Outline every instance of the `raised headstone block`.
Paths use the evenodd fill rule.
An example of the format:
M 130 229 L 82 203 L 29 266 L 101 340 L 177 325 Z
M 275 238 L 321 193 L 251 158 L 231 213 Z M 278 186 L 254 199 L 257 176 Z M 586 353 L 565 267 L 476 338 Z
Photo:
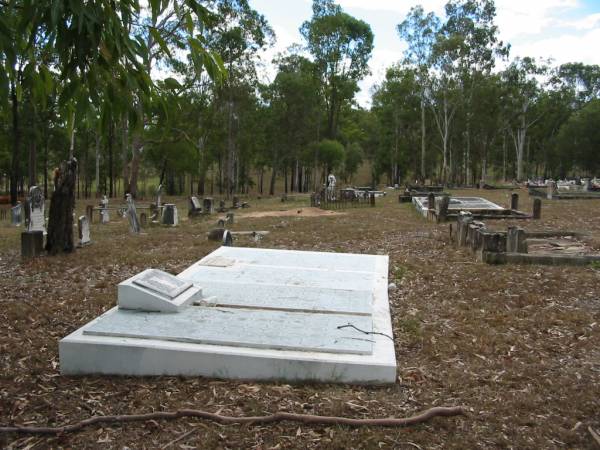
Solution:
M 222 244 L 223 246 L 232 247 L 233 245 L 233 238 L 231 233 L 229 230 L 225 230 L 224 234 L 223 232 Z
M 118 285 L 118 305 L 120 309 L 129 309 L 145 311 L 166 312 L 177 312 L 189 304 L 202 299 L 202 288 L 165 272 L 155 269 L 148 269 L 124 281 Z
M 527 253 L 527 248 L 526 235 L 525 230 L 519 227 L 509 226 L 507 236 L 507 247 L 506 251 L 509 253 Z
M 175 204 L 165 204 L 163 209 L 162 220 L 162 225 L 177 226 L 178 224 L 178 213 L 177 208 Z
M 213 214 L 214 212 L 214 199 L 210 197 L 207 197 L 203 199 L 203 213 L 206 214 Z
M 21 233 L 21 256 L 24 258 L 30 258 L 35 257 L 43 253 L 43 246 L 44 240 L 42 231 L 26 231 Z
M 542 203 L 541 199 L 537 198 L 535 198 L 533 202 L 533 219 L 541 219 L 541 215 Z
M 519 197 L 518 193 L 512 193 L 511 196 L 511 200 L 510 209 L 514 210 L 518 210 L 519 202 Z

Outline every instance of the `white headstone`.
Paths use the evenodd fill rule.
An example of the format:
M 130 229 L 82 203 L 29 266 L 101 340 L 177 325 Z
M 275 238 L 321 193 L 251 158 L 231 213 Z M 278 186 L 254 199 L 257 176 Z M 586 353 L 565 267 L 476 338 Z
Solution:
M 15 206 L 11 208 L 11 221 L 12 225 L 16 226 L 20 226 L 22 222 L 23 218 L 23 210 L 22 205 L 19 201 Z
M 80 241 L 79 246 L 83 246 L 91 243 L 90 234 L 89 220 L 88 220 L 87 216 L 83 215 L 78 218 L 78 225 L 79 237 Z
M 28 214 L 29 219 L 27 231 L 40 231 L 45 232 L 45 217 L 44 213 L 45 205 L 43 192 L 39 186 L 32 186 L 29 191 L 28 206 L 29 209 Z
M 109 223 L 110 219 L 108 207 L 109 201 L 106 195 L 104 195 L 103 198 L 100 203 L 101 203 L 101 212 L 100 210 L 101 222 L 102 224 L 106 224 Z

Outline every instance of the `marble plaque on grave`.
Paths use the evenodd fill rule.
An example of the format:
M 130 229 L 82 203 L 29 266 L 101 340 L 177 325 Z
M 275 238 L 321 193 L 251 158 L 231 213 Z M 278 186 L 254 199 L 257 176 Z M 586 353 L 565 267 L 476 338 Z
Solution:
M 155 269 L 148 269 L 118 284 L 118 302 L 119 308 L 145 311 L 166 312 L 177 312 L 189 304 L 202 299 L 202 288 L 189 281 L 180 279 L 168 273 Z
M 145 272 L 140 277 L 136 278 L 133 282 L 138 285 L 158 293 L 170 299 L 173 299 L 192 286 L 192 283 L 178 278 L 168 273 L 153 269 Z

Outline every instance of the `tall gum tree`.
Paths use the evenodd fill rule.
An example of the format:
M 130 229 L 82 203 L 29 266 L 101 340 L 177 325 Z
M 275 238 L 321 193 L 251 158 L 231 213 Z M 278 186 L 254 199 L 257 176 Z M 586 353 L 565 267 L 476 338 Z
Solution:
M 345 104 L 353 99 L 354 95 L 358 90 L 357 83 L 369 73 L 368 63 L 373 49 L 373 34 L 368 24 L 349 15 L 331 0 L 313 0 L 313 15 L 311 20 L 303 23 L 300 29 L 308 50 L 312 56 L 321 81 L 321 89 L 327 111 L 327 128 L 326 137 L 330 139 L 336 139 L 337 135 L 340 111 Z
M 429 80 L 429 70 L 431 62 L 431 54 L 432 50 L 440 24 L 439 18 L 432 12 L 426 13 L 421 5 L 412 8 L 404 21 L 397 25 L 397 31 L 400 37 L 407 43 L 408 47 L 405 53 L 405 61 L 416 68 L 417 79 L 420 86 L 420 114 L 421 136 L 420 170 L 419 177 L 423 180 L 427 177 L 426 168 L 426 112 L 427 104 L 426 93 Z

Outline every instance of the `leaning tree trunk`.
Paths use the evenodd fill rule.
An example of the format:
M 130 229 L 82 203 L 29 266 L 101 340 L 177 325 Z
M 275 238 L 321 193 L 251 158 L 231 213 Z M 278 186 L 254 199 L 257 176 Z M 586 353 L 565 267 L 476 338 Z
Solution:
M 77 161 L 74 157 L 68 161 L 64 161 L 59 169 L 55 170 L 54 181 L 55 190 L 52 195 L 50 204 L 46 250 L 52 255 L 62 252 L 70 252 L 74 250 L 73 231 L 73 215 L 75 200 L 75 188 L 77 169 Z

